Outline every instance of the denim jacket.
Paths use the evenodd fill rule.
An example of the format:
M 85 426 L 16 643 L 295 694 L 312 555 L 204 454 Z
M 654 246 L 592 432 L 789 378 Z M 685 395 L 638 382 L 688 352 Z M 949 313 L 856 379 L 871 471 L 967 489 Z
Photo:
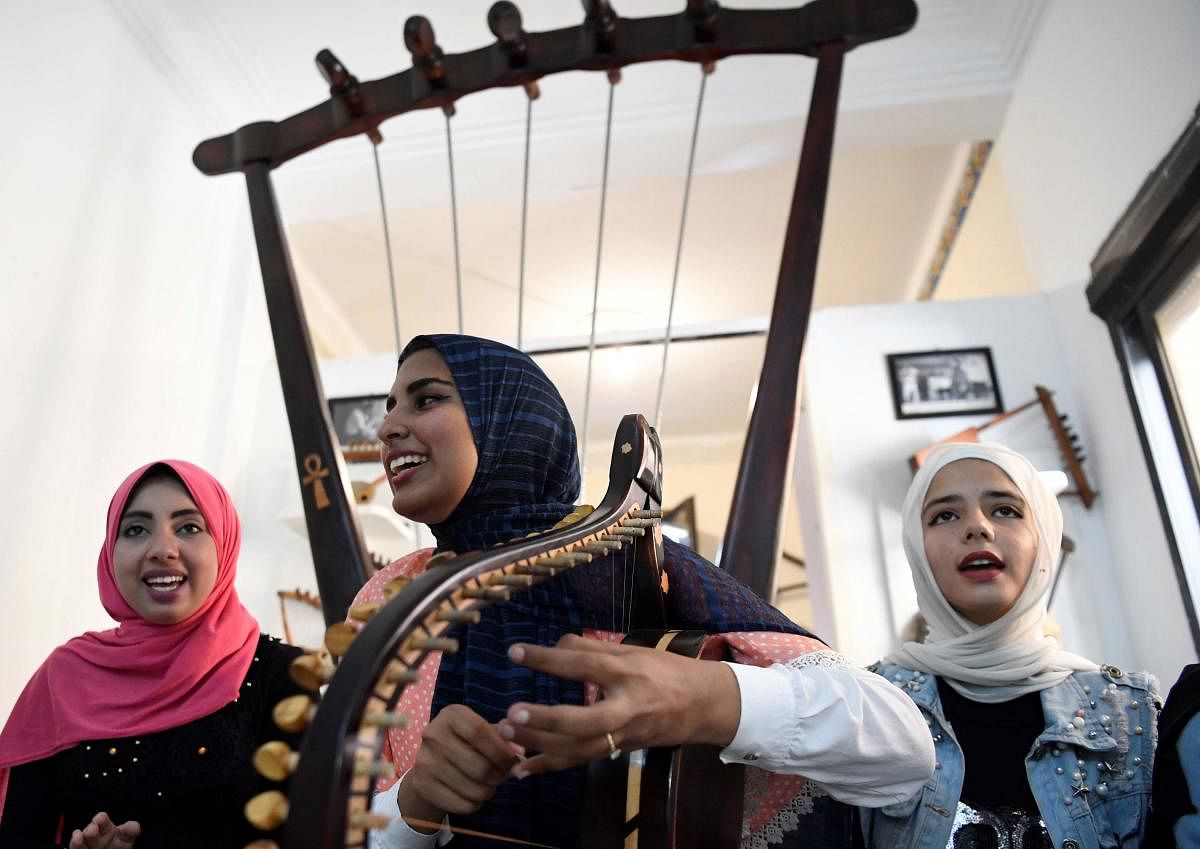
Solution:
M 1139 849 L 1151 786 L 1158 709 L 1162 706 L 1156 679 L 1148 674 L 1125 672 L 1111 665 L 1097 671 L 1076 673 L 1040 693 L 1046 726 L 1024 759 L 1030 786 L 1054 846 L 1064 849 Z M 949 840 L 964 778 L 964 756 L 943 712 L 935 676 L 882 662 L 871 668 L 904 690 L 922 711 L 933 737 L 938 765 L 923 790 L 908 801 L 881 808 L 859 810 L 867 845 L 873 849 L 945 849 Z

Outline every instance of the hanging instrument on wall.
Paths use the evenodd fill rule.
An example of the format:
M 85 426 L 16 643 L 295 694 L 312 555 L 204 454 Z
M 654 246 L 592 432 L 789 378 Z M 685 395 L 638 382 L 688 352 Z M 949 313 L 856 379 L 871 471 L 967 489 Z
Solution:
M 1038 384 L 1035 388 L 1036 397 L 983 423 L 955 433 L 919 450 L 909 458 L 910 469 L 915 474 L 931 450 L 940 444 L 956 442 L 978 442 L 984 431 L 991 429 L 1034 408 L 1039 408 L 1044 416 L 1059 454 L 1062 458 L 1074 488 L 1060 494 L 1080 498 L 1085 508 L 1090 508 L 1099 493 L 1094 490 L 1083 465 L 1086 459 L 1079 436 L 1069 425 L 1069 416 L 1059 411 L 1053 399 L 1053 391 Z

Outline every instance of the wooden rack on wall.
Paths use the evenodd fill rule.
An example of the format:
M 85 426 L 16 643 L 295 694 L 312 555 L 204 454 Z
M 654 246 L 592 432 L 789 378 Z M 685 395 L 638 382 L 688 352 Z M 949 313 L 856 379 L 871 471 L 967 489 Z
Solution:
M 910 467 L 915 474 L 930 451 L 938 445 L 956 442 L 978 442 L 982 432 L 1031 408 L 1040 407 L 1046 418 L 1074 488 L 1061 494 L 1079 497 L 1086 508 L 1090 508 L 1098 494 L 1092 487 L 1083 466 L 1085 459 L 1079 437 L 1068 425 L 1068 416 L 1059 412 L 1053 401 L 1053 393 L 1045 387 L 1039 385 L 1035 387 L 1036 398 L 1001 414 L 978 426 L 968 428 L 921 449 L 909 458 Z

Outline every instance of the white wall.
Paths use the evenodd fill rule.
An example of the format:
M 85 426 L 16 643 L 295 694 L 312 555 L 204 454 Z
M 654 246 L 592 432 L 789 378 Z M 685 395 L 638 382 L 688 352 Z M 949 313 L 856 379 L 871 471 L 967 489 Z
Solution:
M 158 76 L 146 74 L 136 45 L 104 3 L 76 3 L 59 23 L 89 32 L 85 50 L 67 53 L 44 16 L 17 16 L 6 23 L 0 93 L 14 107 L 5 134 L 0 207 L 0 295 L 3 421 L 5 487 L 0 488 L 0 532 L 5 542 L 0 594 L 5 606 L 0 631 L 7 646 L 0 683 L 0 719 L 5 718 L 27 679 L 55 645 L 85 630 L 112 626 L 98 601 L 94 572 L 109 496 L 127 473 L 148 460 L 176 456 L 196 461 L 225 481 L 240 507 L 246 530 L 238 587 L 251 610 L 276 629 L 275 588 L 295 582 L 280 563 L 311 574 L 306 545 L 291 545 L 279 523 L 259 520 L 277 512 L 270 490 L 297 489 L 286 431 L 242 185 L 237 178 L 206 179 L 190 165 L 191 148 L 213 128 Z M 64 111 L 75 116 L 69 135 L 44 132 Z M 270 478 L 283 456 L 286 474 Z
M 1092 426 L 1088 453 L 1101 486 L 1107 543 L 1116 567 L 1112 577 L 1136 662 L 1156 670 L 1167 686 L 1196 655 L 1185 622 L 1170 555 L 1118 365 L 1105 327 L 1088 309 L 1084 293 L 1093 256 L 1139 188 L 1182 131 L 1200 99 L 1200 5 L 1190 0 L 1155 0 L 1134 4 L 1113 0 L 1058 0 L 1050 5 L 1020 75 L 986 174 L 950 261 L 947 277 L 962 282 L 962 269 L 981 269 L 984 277 L 989 273 L 988 232 L 997 226 L 993 216 L 975 215 L 975 210 L 1010 206 L 1025 266 L 1035 288 L 1050 294 L 1046 305 L 1083 418 Z M 958 297 L 959 283 L 937 296 Z
M 895 420 L 885 362 L 886 353 L 979 346 L 991 347 L 1004 405 L 1009 409 L 1035 397 L 1035 383 L 1053 389 L 1056 405 L 1070 416 L 1086 447 L 1092 446 L 1095 429 L 1085 407 L 1076 399 L 1074 374 L 1060 343 L 1052 298 L 1040 294 L 998 299 L 836 308 L 814 314 L 809 337 L 804 378 L 806 398 L 798 444 L 797 497 L 812 580 L 817 631 L 851 659 L 865 664 L 887 652 L 917 605 L 901 544 L 899 509 L 911 478 L 906 459 L 919 448 L 985 420 L 985 416 Z M 1128 601 L 1111 592 L 1126 562 L 1110 555 L 1110 528 L 1119 527 L 1132 536 L 1138 532 L 1119 511 L 1115 516 L 1106 493 L 1121 486 L 1120 481 L 1097 476 L 1101 497 L 1088 511 L 1076 500 L 1064 497 L 1065 531 L 1079 546 L 1066 568 L 1052 611 L 1062 626 L 1067 647 L 1107 663 L 1149 669 L 1166 678 L 1177 672 L 1181 645 L 1189 641 L 1177 598 L 1155 610 L 1156 645 L 1139 644 L 1130 637 Z M 1050 432 L 1041 411 L 1035 408 L 984 438 L 999 437 L 1046 467 L 1058 461 Z M 1092 355 L 1101 352 L 1107 339 L 1092 340 Z

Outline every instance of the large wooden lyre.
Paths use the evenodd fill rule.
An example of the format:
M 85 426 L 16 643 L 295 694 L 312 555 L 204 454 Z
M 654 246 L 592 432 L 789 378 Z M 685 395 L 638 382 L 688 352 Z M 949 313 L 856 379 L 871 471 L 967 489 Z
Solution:
M 414 109 L 449 108 L 462 96 L 497 86 L 531 86 L 547 75 L 574 70 L 617 71 L 627 64 L 674 59 L 708 66 L 725 57 L 742 54 L 801 54 L 817 59 L 816 76 L 787 229 L 761 376 L 724 541 L 722 567 L 766 597 L 772 587 L 795 412 L 800 356 L 811 308 L 844 53 L 860 44 L 902 34 L 917 20 L 914 0 L 817 0 L 799 8 L 763 10 L 722 9 L 715 0 L 689 0 L 678 14 L 636 19 L 619 17 L 606 0 L 585 0 L 582 25 L 543 33 L 525 33 L 516 5 L 503 0 L 492 7 L 487 19 L 497 42 L 472 52 L 444 56 L 426 19 L 410 18 L 404 30 L 414 67 L 378 81 L 360 82 L 326 49 L 316 59 L 330 87 L 331 98 L 286 120 L 257 122 L 197 146 L 193 161 L 204 174 L 244 172 L 296 461 L 304 490 L 305 514 L 326 621 L 340 623 L 367 573 L 367 558 L 344 485 L 328 485 L 318 500 L 316 482 L 344 469 L 334 439 L 270 176 L 275 167 L 314 148 L 358 133 L 377 139 L 381 122 Z M 608 496 L 595 512 L 568 527 L 486 553 L 452 558 L 400 590 L 353 642 L 336 671 L 299 758 L 285 757 L 291 780 L 291 802 L 276 794 L 255 801 L 267 825 L 286 808 L 285 843 L 289 848 L 363 846 L 373 821 L 366 807 L 384 726 L 405 721 L 391 712 L 426 651 L 454 649 L 449 629 L 470 622 L 481 605 L 503 604 L 510 593 L 632 539 L 639 539 L 642 584 L 653 584 L 661 466 L 654 440 L 640 417 L 626 417 L 618 433 Z M 297 722 L 309 718 L 309 706 L 292 704 Z M 310 669 L 323 682 L 331 670 Z

